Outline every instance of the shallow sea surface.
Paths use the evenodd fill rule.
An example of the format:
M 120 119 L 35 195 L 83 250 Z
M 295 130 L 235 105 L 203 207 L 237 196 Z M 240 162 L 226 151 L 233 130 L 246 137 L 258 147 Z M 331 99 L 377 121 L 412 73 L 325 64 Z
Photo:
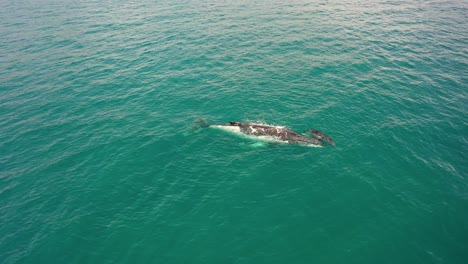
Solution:
M 468 263 L 468 3 L 464 1 L 331 0 L 253 1 L 183 1 L 63 0 L 13 1 L 1 0 L 0 5 L 0 263 L 396 263 Z M 322 131 L 335 140 L 337 147 L 311 148 L 285 144 L 261 146 L 254 141 L 212 129 L 200 129 L 195 123 L 200 117 L 211 123 L 259 121 L 288 127 L 301 133 L 311 127 Z

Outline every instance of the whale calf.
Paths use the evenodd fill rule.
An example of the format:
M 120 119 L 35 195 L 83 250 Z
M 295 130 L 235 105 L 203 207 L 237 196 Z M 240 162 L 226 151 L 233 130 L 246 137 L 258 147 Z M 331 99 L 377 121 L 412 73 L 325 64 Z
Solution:
M 283 126 L 277 126 L 265 124 L 249 123 L 234 122 L 230 122 L 226 124 L 213 124 L 209 125 L 204 122 L 202 127 L 210 127 L 232 132 L 236 134 L 244 135 L 248 137 L 262 140 L 274 142 L 295 144 L 314 147 L 324 147 L 322 140 L 329 142 L 327 139 L 332 140 L 323 133 L 324 137 L 318 137 L 313 134 L 311 134 L 315 137 L 309 137 L 298 133 L 287 128 Z

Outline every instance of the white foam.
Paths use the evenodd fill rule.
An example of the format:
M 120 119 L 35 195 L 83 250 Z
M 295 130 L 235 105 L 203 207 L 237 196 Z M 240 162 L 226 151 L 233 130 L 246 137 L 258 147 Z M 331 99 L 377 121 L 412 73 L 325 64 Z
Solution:
M 281 126 L 269 124 L 264 122 L 258 122 L 254 123 L 246 123 L 250 125 L 255 125 L 264 126 L 273 127 L 279 129 L 287 128 L 285 126 Z
M 324 147 L 320 145 L 311 144 L 307 144 L 302 146 L 311 147 L 318 147 L 316 148 Z

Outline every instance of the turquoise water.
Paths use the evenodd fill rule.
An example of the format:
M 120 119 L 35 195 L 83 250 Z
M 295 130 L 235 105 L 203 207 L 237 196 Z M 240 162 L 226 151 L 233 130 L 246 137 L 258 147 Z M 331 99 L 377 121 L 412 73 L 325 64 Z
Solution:
M 9 1 L 0 1 L 0 263 L 468 263 L 468 91 L 468 4 L 464 1 L 308 1 L 173 1 L 71 0 Z M 311 127 L 323 131 L 336 141 L 336 147 L 310 148 L 292 145 L 257 146 L 256 142 L 211 129 L 198 129 L 194 122 L 201 117 L 214 124 L 232 121 L 260 121 L 285 126 L 300 132 Z

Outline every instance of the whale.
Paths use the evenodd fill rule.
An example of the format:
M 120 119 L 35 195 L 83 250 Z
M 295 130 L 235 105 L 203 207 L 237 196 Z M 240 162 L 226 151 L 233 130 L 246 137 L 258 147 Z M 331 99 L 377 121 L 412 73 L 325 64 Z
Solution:
M 201 127 L 210 127 L 230 132 L 250 138 L 264 141 L 280 143 L 286 143 L 314 147 L 322 147 L 325 145 L 323 141 L 328 142 L 329 137 L 322 133 L 323 137 L 315 136 L 315 134 L 311 137 L 298 133 L 284 126 L 271 125 L 260 123 L 248 123 L 230 121 L 232 122 L 221 124 L 207 124 L 206 122 L 202 122 Z
M 331 145 L 335 146 L 335 142 L 329 137 L 322 132 L 314 129 L 309 129 L 308 131 L 313 137 L 318 139 L 322 141 L 324 141 Z

